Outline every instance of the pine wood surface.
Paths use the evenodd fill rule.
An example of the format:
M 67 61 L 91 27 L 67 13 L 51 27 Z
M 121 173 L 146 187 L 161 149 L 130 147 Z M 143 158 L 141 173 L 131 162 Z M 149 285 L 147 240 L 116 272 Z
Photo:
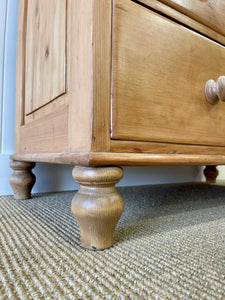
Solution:
M 28 1 L 27 14 L 26 48 L 25 69 L 25 115 L 32 113 L 35 110 L 46 104 L 65 92 L 66 54 L 66 1 L 56 0 L 50 0 L 46 1 L 35 0 L 33 1 Z
M 43 152 L 60 152 L 64 151 L 68 149 L 68 106 L 64 106 L 56 110 L 54 110 L 48 114 L 48 119 L 46 116 L 42 116 L 23 126 L 23 135 L 20 141 L 20 150 L 24 153 L 28 153 L 32 152 L 36 153 Z
M 25 77 L 25 67 L 24 63 L 26 54 L 26 36 L 27 14 L 27 1 L 23 0 L 20 0 L 19 7 L 18 16 L 20 16 L 18 20 L 17 35 L 17 50 L 16 73 L 16 97 L 15 120 L 15 150 L 19 152 L 20 146 L 20 128 L 24 125 L 25 111 L 25 106 L 24 102 L 25 94 L 25 87 L 24 83 Z
M 13 174 L 10 176 L 9 181 L 14 193 L 14 198 L 18 200 L 31 198 L 31 192 L 32 188 L 35 183 L 36 179 L 34 174 L 30 171 L 34 168 L 35 164 L 35 163 L 31 162 L 15 161 L 10 162 L 10 166 L 13 170 Z
M 93 105 L 92 134 L 92 142 L 91 151 L 110 151 L 110 131 L 111 123 L 110 125 L 111 111 L 111 41 L 111 30 L 112 0 L 102 0 L 100 1 L 94 1 L 93 30 L 93 101 L 92 105 Z
M 54 163 L 74 165 L 93 166 L 105 166 L 109 165 L 128 166 L 135 166 L 168 165 L 166 166 L 173 165 L 225 165 L 225 155 L 217 155 L 209 154 L 211 155 L 189 154 L 160 154 L 138 153 L 124 153 L 102 152 L 86 152 L 68 153 L 65 152 L 61 153 L 43 153 L 15 154 L 11 156 L 11 160 L 25 161 Z
M 81 244 L 86 248 L 94 250 L 98 250 L 111 247 L 113 243 L 113 237 L 115 228 L 124 208 L 124 202 L 122 196 L 116 191 L 115 184 L 123 177 L 123 170 L 119 167 L 99 167 L 91 168 L 76 166 L 73 170 L 73 176 L 80 185 L 80 189 L 75 195 L 72 201 L 71 208 L 80 228 L 81 238 Z
M 133 153 L 166 154 L 186 154 L 213 155 L 225 155 L 225 147 L 207 146 L 190 145 L 184 144 L 167 143 L 147 142 L 133 141 L 115 140 L 111 140 L 110 147 L 111 152 L 126 153 Z
M 217 78 L 225 73 L 225 48 L 185 28 L 180 25 L 157 14 L 133 2 L 121 0 L 117 0 L 114 9 L 113 49 L 112 100 L 112 139 L 165 142 L 204 145 L 225 146 L 223 129 L 225 125 L 225 105 L 221 102 L 213 106 L 206 101 L 204 93 L 205 84 L 208 79 Z
M 67 36 L 68 70 L 67 77 L 69 105 L 68 132 L 68 147 L 70 152 L 79 151 L 91 151 L 91 134 L 92 122 L 91 118 L 92 112 L 92 88 L 93 44 L 92 46 L 93 38 L 93 0 L 82 1 L 78 0 L 68 0 L 68 31 Z
M 55 148 L 57 152 L 68 151 L 68 106 L 66 94 L 61 89 L 65 84 L 65 30 L 66 10 L 65 3 L 54 2 L 57 6 L 49 12 L 50 7 L 45 9 L 46 3 L 43 1 L 30 1 L 20 0 L 19 5 L 19 10 L 17 46 L 17 62 L 16 85 L 16 105 L 15 128 L 15 152 L 33 153 L 46 151 L 51 152 Z M 55 35 L 53 30 L 54 26 L 50 26 L 48 22 L 56 24 L 56 29 L 60 27 L 59 36 Z M 33 108 L 34 113 L 27 115 Z M 59 68 L 59 72 L 56 71 L 56 64 Z M 60 94 L 62 96 L 59 101 Z M 39 84 L 43 85 L 40 88 Z
M 27 1 L 21 0 L 18 27 L 17 76 L 16 135 L 15 152 L 24 152 L 31 153 L 42 152 L 43 147 L 48 152 L 54 152 L 56 147 L 58 152 L 69 151 L 108 151 L 110 146 L 110 105 L 111 69 L 111 0 L 98 1 L 90 0 L 85 1 L 71 0 L 56 2 L 52 6 L 42 1 L 37 1 L 27 6 Z M 65 130 L 67 135 L 63 135 L 61 147 L 60 148 L 57 132 L 60 125 L 60 131 Z M 54 134 L 51 139 L 51 148 L 45 143 L 49 138 L 49 134 L 54 129 Z M 49 15 L 45 6 L 49 7 L 56 5 Z M 54 37 L 61 23 L 60 33 L 57 39 Z M 60 45 L 53 54 L 49 49 L 56 47 Z M 65 92 L 62 91 L 61 82 L 65 83 Z M 33 132 L 33 138 L 28 137 L 27 132 Z M 58 114 L 60 117 L 58 121 L 53 116 Z M 39 130 L 43 119 L 45 125 Z M 36 148 L 42 143 L 40 151 Z M 45 58 L 47 46 L 49 52 Z M 40 74 L 44 74 L 39 81 Z M 50 27 L 49 23 L 54 23 Z M 57 61 L 62 61 L 59 65 Z M 52 80 L 47 80 L 48 76 Z M 46 25 L 47 29 L 42 28 Z M 35 63 L 31 64 L 32 59 Z M 64 111 L 65 115 L 61 116 Z M 54 86 L 52 81 L 54 78 Z
M 66 62 L 65 73 L 65 81 L 66 93 L 49 102 L 39 103 L 40 107 L 27 116 L 25 110 L 26 90 L 31 81 L 26 82 L 26 68 L 33 68 L 29 62 L 30 58 L 40 54 L 40 49 L 36 54 L 33 46 L 29 44 L 29 36 L 33 34 L 32 28 L 27 29 L 28 24 L 38 26 L 38 14 L 42 13 L 40 26 L 48 22 L 48 10 L 44 11 L 45 3 L 35 1 L 28 5 L 28 1 L 20 0 L 18 31 L 16 114 L 15 156 L 20 160 L 39 161 L 84 165 L 117 164 L 132 165 L 132 158 L 134 165 L 171 164 L 187 164 L 215 164 L 216 158 L 224 164 L 224 142 L 222 137 L 224 117 L 223 102 L 213 107 L 202 98 L 200 103 L 192 100 L 203 96 L 205 82 L 211 78 L 215 80 L 222 74 L 224 57 L 223 47 L 159 15 L 147 8 L 127 0 L 82 1 L 78 0 L 68 0 L 62 3 L 55 2 L 56 8 L 51 11 L 49 18 L 52 22 L 57 19 L 57 26 L 62 23 L 59 40 L 49 36 L 50 28 L 45 33 L 41 26 L 42 37 L 37 33 L 37 46 L 43 45 L 60 45 L 55 55 Z M 115 125 L 120 133 L 125 125 L 125 135 L 130 140 L 118 140 L 110 139 L 111 121 L 111 63 L 113 68 L 113 79 L 120 78 L 129 89 L 123 97 L 127 103 L 119 102 L 118 110 L 122 117 L 116 125 L 114 118 L 112 138 L 115 138 Z M 151 0 L 142 0 L 146 4 L 161 12 L 185 22 L 189 17 L 159 1 Z M 150 117 L 149 110 L 157 112 L 154 126 L 148 124 Z M 149 66 L 148 55 L 152 47 L 157 55 Z M 32 72 L 39 68 L 38 72 L 45 70 L 41 63 L 35 62 Z M 148 88 L 153 85 L 155 91 L 151 92 L 152 101 L 148 102 Z M 158 101 L 158 93 L 162 95 L 168 88 L 169 92 L 163 100 Z M 36 19 L 31 18 L 36 12 L 35 2 L 41 4 L 38 9 Z M 161 74 L 157 56 L 165 67 Z M 164 81 L 163 73 L 170 74 L 170 81 Z M 187 122 L 191 124 L 192 131 L 186 134 Z M 208 57 L 202 56 L 201 48 L 207 49 Z M 219 35 L 207 27 L 215 40 Z M 51 72 L 63 80 L 62 74 L 57 74 L 52 66 Z M 163 119 L 166 126 L 155 129 Z M 194 29 L 196 24 L 206 27 L 190 18 Z M 46 82 L 46 89 L 51 90 L 52 82 Z M 112 94 L 114 108 L 116 94 L 114 88 Z M 53 90 L 59 94 L 59 84 Z M 47 59 L 51 60 L 50 47 Z M 116 69 L 120 59 L 121 69 Z M 113 27 L 111 27 L 111 18 L 113 12 Z M 125 67 L 125 63 L 129 56 L 129 64 Z M 180 68 L 174 72 L 174 64 Z M 181 78 L 186 76 L 185 85 Z M 111 42 L 111 31 L 113 36 L 113 46 Z M 175 125 L 171 127 L 170 117 Z M 117 4 L 112 11 L 112 3 Z M 149 16 L 151 16 L 151 26 L 149 26 Z M 35 90 L 41 95 L 44 91 Z M 140 122 L 138 126 L 134 126 L 135 122 Z M 111 61 L 111 45 L 113 54 Z M 58 71 L 63 67 L 60 63 Z M 185 60 L 182 53 L 186 52 Z M 118 83 L 114 80 L 113 87 Z M 195 144 L 208 145 L 203 147 Z M 118 15 L 123 22 L 118 21 Z M 179 70 L 185 73 L 179 75 Z M 137 51 L 143 55 L 138 56 Z M 137 99 L 134 104 L 132 99 Z
M 176 21 L 181 23 L 190 28 L 204 35 L 225 45 L 225 35 L 214 30 L 214 26 L 208 28 L 207 22 L 208 20 L 206 16 L 210 9 L 208 1 L 190 1 L 193 6 L 193 11 L 197 10 L 194 7 L 196 4 L 197 6 L 206 4 L 201 11 L 199 15 L 205 15 L 205 19 L 202 23 L 198 21 L 197 22 L 198 16 L 193 17 L 186 11 L 182 10 L 182 7 L 180 7 L 174 3 L 170 6 L 166 5 L 166 0 L 139 0 L 138 2 L 149 7 L 151 9 L 153 9 L 164 15 L 169 17 Z M 190 11 L 189 1 L 184 1 L 180 0 L 181 4 L 184 6 L 189 6 Z M 224 10 L 224 5 L 223 0 L 216 1 Z M 216 14 L 215 16 L 210 16 L 210 20 L 217 18 Z M 219 25 L 221 30 L 224 31 L 224 27 L 221 27 L 218 20 L 217 24 Z M 172 3 L 172 1 L 168 0 L 167 3 Z M 211 7 L 212 11 L 215 6 L 214 6 Z M 202 2 L 202 4 L 198 3 Z M 209 0 L 212 1 L 214 0 Z
M 224 19 L 225 11 L 225 5 L 224 0 L 212 0 L 202 1 L 190 0 L 186 1 L 180 0 L 159 0 L 162 2 L 189 16 L 193 19 L 215 30 L 215 31 L 225 35 L 225 17 Z

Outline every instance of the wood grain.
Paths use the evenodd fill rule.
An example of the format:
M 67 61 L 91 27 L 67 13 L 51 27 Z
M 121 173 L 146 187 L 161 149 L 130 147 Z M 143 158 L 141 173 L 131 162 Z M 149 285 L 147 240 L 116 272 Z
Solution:
M 175 20 L 204 35 L 225 45 L 225 36 L 219 33 L 207 26 L 197 21 L 188 15 L 185 15 L 180 9 L 180 11 L 176 9 L 171 6 L 169 6 L 162 2 L 157 0 L 139 0 L 139 2 L 143 4 L 148 6 L 153 9 Z M 201 0 L 199 1 L 194 1 L 194 6 L 200 4 L 196 3 L 201 1 Z M 182 1 L 184 6 L 187 2 L 189 1 L 186 1 L 184 5 L 184 2 Z M 195 9 L 194 7 L 193 10 Z
M 113 152 L 137 153 L 162 154 L 184 154 L 215 155 L 225 155 L 225 147 L 206 146 L 202 146 L 182 144 L 168 143 L 146 142 L 131 141 L 117 140 L 111 140 L 111 145 L 110 150 Z
M 64 94 L 57 99 L 57 101 L 53 101 L 43 106 L 39 109 L 30 114 L 25 117 L 25 124 L 27 125 L 32 122 L 39 119 L 46 117 L 48 119 L 49 117 L 53 112 L 62 111 L 64 110 L 64 108 L 69 106 L 68 96 L 65 94 Z
M 225 165 L 225 155 L 216 155 L 212 154 L 208 155 L 190 154 L 159 154 L 137 153 L 126 153 L 104 152 L 84 152 L 70 153 L 63 152 L 61 153 L 41 153 L 15 154 L 11 156 L 12 160 L 43 162 L 66 164 L 72 165 L 95 166 L 105 166 L 109 165 L 128 166 L 140 166 L 165 165 L 169 166 L 174 165 Z
M 21 127 L 22 135 L 21 133 L 19 145 L 16 151 L 23 153 L 30 153 L 53 152 L 59 152 L 68 151 L 68 106 L 63 105 L 59 109 L 48 114 L 46 118 L 46 115 L 45 115 Z
M 13 169 L 14 173 L 10 176 L 9 181 L 14 193 L 14 199 L 18 200 L 27 199 L 31 198 L 31 191 L 34 185 L 36 180 L 35 176 L 32 172 L 31 170 L 35 167 L 35 163 L 31 162 L 16 161 L 12 161 L 9 166 Z
M 224 64 L 225 54 L 223 47 L 136 3 L 126 0 L 115 0 L 113 11 L 113 28 L 111 28 L 112 0 L 94 1 L 68 0 L 64 2 L 53 2 L 58 6 L 63 6 L 64 12 L 51 11 L 53 21 L 56 15 L 62 21 L 65 11 L 64 6 L 66 2 L 66 23 L 63 28 L 67 30 L 64 44 L 67 61 L 66 76 L 66 94 L 54 101 L 46 104 L 28 116 L 25 116 L 24 108 L 26 81 L 26 57 L 30 47 L 26 45 L 29 33 L 27 27 L 30 17 L 28 1 L 20 0 L 18 36 L 16 127 L 16 142 L 14 159 L 24 161 L 38 161 L 90 166 L 107 165 L 186 165 L 190 164 L 215 165 L 225 163 L 223 130 L 225 119 L 225 107 L 224 102 L 214 106 L 207 103 L 204 97 L 204 84 L 210 78 L 216 79 L 225 72 Z M 113 108 L 112 137 L 116 139 L 118 133 L 121 140 L 110 140 L 110 82 L 111 62 L 113 67 L 113 77 L 112 104 Z M 159 10 L 168 7 L 168 14 L 173 10 L 179 20 L 182 15 L 185 21 L 188 17 L 161 2 L 150 0 L 144 0 L 159 5 Z M 111 30 L 113 34 L 113 46 L 111 43 Z M 111 58 L 111 45 L 113 53 Z M 42 3 L 43 7 L 48 4 Z
M 122 165 L 133 166 L 142 166 L 165 165 L 169 166 L 176 165 L 213 165 L 218 164 L 222 165 L 225 164 L 225 156 L 221 155 L 206 155 L 172 154 L 158 154 L 120 153 L 112 153 L 90 153 L 88 162 L 90 166 L 111 165 L 117 165 L 124 166 Z
M 24 80 L 25 76 L 25 63 L 24 65 L 26 54 L 25 48 L 26 42 L 25 44 L 26 39 L 27 15 L 27 0 L 19 0 L 19 9 L 18 13 L 19 19 L 18 18 L 17 36 L 17 51 L 16 74 L 16 92 L 15 115 L 15 149 L 18 153 L 20 145 L 20 133 L 21 135 L 20 129 L 23 124 L 24 126 L 25 110 L 25 84 Z
M 69 16 L 68 55 L 68 59 L 72 62 L 68 67 L 68 91 L 70 100 L 69 121 L 69 133 L 70 147 L 71 151 L 90 151 L 91 149 L 97 151 L 105 151 L 109 150 L 110 136 L 110 99 L 111 77 L 111 0 L 94 1 L 92 0 L 84 1 L 77 0 L 69 2 Z M 77 17 L 73 18 L 75 10 Z
M 66 46 L 66 1 L 56 0 L 34 0 L 32 1 L 28 1 L 27 16 L 26 50 L 26 72 L 25 79 L 26 83 L 25 88 L 25 111 L 26 115 L 30 113 L 56 98 L 64 93 L 66 89 L 65 77 L 66 67 Z
M 68 3 L 68 31 L 67 40 L 68 62 L 68 86 L 69 108 L 69 116 L 68 121 L 69 125 L 68 129 L 69 143 L 69 151 L 73 152 L 78 151 L 91 151 L 91 131 L 92 125 L 91 121 L 92 107 L 92 88 L 93 46 L 92 47 L 93 37 L 92 27 L 93 25 L 93 0 L 79 1 L 81 0 L 70 0 Z
M 94 250 L 106 249 L 112 246 L 114 241 L 113 240 L 114 232 L 115 228 L 124 208 L 124 202 L 122 196 L 116 191 L 115 184 L 123 177 L 123 170 L 119 167 L 80 167 L 78 166 L 73 169 L 73 176 L 80 185 L 80 189 L 75 195 L 72 201 L 71 208 L 80 228 L 81 238 L 81 243 L 83 247 Z
M 56 153 L 51 152 L 49 153 L 16 153 L 10 156 L 11 160 L 23 161 L 38 162 L 53 163 L 57 164 L 78 165 L 89 166 L 90 164 L 90 153 L 88 152 L 73 152 L 75 153 L 69 152 L 62 152 Z
M 216 78 L 225 73 L 225 48 L 185 28 L 180 25 L 157 14 L 135 3 L 117 0 L 114 9 L 113 62 L 113 77 L 112 82 L 113 86 L 112 107 L 112 139 L 165 142 L 213 146 L 225 146 L 223 130 L 225 126 L 225 107 L 224 103 L 212 106 L 205 100 L 204 89 L 206 81 L 211 78 Z
M 66 42 L 65 37 L 66 23 L 66 1 L 54 2 L 57 7 L 45 9 L 46 4 L 43 0 L 30 2 L 26 0 L 21 0 L 19 4 L 18 34 L 17 43 L 17 62 L 16 85 L 16 105 L 15 128 L 15 152 L 23 152 L 28 153 L 58 151 L 68 151 L 68 97 L 64 95 L 56 101 L 51 102 L 47 105 L 44 96 L 46 90 L 52 92 L 53 85 L 58 85 L 56 78 L 63 78 L 63 87 L 65 84 L 65 54 Z M 25 107 L 25 103 L 29 102 L 26 97 L 27 89 L 32 89 L 33 80 L 31 74 L 29 75 L 27 68 L 37 76 L 36 71 L 42 73 L 42 81 L 36 78 L 42 86 L 37 89 L 37 85 L 35 85 L 35 93 L 39 95 L 38 100 L 43 106 L 28 116 L 26 116 Z M 42 69 L 42 64 L 41 41 L 46 42 L 49 39 L 53 53 L 49 51 L 46 65 L 52 70 L 46 69 Z M 56 35 L 51 23 L 61 27 Z M 39 29 L 42 34 L 35 35 L 33 31 L 37 30 L 39 21 Z M 36 62 L 35 55 L 40 54 L 40 61 Z M 38 52 L 34 45 L 35 38 L 39 48 Z M 35 12 L 36 19 L 31 18 Z M 59 49 L 54 49 L 60 44 Z M 51 10 L 50 15 L 47 14 Z M 40 69 L 38 71 L 34 68 Z M 52 30 L 54 31 L 51 36 Z
M 162 2 L 189 16 L 195 20 L 213 29 L 217 32 L 222 34 L 225 35 L 225 17 L 224 19 L 225 11 L 225 4 L 224 0 L 213 0 L 201 1 L 191 0 L 187 1 L 179 0 L 159 0 Z
M 100 1 L 94 1 L 93 30 L 93 113 L 94 117 L 92 120 L 92 151 L 109 151 L 110 145 L 110 122 L 111 106 L 110 102 L 111 90 L 111 28 L 112 0 L 102 0 Z

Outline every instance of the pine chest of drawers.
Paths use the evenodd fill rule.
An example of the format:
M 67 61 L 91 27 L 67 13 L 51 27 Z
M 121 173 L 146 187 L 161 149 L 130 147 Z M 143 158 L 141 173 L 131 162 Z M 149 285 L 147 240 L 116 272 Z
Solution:
M 115 185 L 123 175 L 122 165 L 207 165 L 206 172 L 208 179 L 214 180 L 216 176 L 216 165 L 225 163 L 225 76 L 225 3 L 221 0 L 216 1 L 148 0 L 133 1 L 129 0 L 20 0 L 18 32 L 17 67 L 15 151 L 11 164 L 14 172 L 10 179 L 16 199 L 29 198 L 35 179 L 31 171 L 35 162 L 48 162 L 74 165 L 73 176 L 82 185 L 72 201 L 72 210 L 78 222 L 81 232 L 81 243 L 86 247 L 92 249 L 103 249 L 112 246 L 114 229 L 123 210 L 123 199 L 115 189 Z

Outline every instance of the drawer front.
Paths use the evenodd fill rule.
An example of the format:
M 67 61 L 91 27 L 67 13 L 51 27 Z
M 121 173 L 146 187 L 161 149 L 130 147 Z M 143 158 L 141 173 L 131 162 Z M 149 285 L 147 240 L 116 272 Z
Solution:
M 213 29 L 219 33 L 225 35 L 225 0 L 190 0 L 186 1 L 182 0 L 159 0 L 162 2 L 172 7 L 186 15 L 203 24 Z
M 112 119 L 111 138 L 121 140 L 151 141 L 203 145 L 225 146 L 225 103 L 221 101 L 214 106 L 205 101 L 204 88 L 208 79 L 216 79 L 220 76 L 225 74 L 225 48 L 218 44 L 162 16 L 155 13 L 140 5 L 127 0 L 117 0 L 114 5 L 113 34 L 112 96 Z

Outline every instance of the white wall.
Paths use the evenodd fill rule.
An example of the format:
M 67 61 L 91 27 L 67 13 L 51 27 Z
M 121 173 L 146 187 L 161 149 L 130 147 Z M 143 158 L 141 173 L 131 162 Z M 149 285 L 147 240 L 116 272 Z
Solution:
M 14 105 L 14 95 L 10 96 L 7 92 L 14 89 L 15 85 L 13 76 L 15 76 L 15 38 L 16 34 L 12 34 L 12 30 L 16 31 L 15 25 L 12 24 L 17 21 L 17 5 L 15 5 L 15 10 L 11 9 L 10 13 L 7 0 L 1 0 L 0 3 L 0 194 L 12 193 L 8 182 L 8 178 L 11 172 L 9 168 L 9 155 L 8 153 L 12 151 L 13 147 L 13 137 L 12 139 L 14 125 L 13 121 Z M 8 46 L 10 46 L 9 39 L 14 42 L 12 46 L 12 50 L 14 53 L 11 57 L 14 61 L 8 61 L 9 57 L 9 53 L 11 51 L 7 52 Z M 9 27 L 10 32 L 6 30 L 6 24 L 11 14 L 15 14 L 14 15 L 15 20 L 11 21 L 11 25 Z M 11 106 L 11 114 L 7 116 L 6 107 L 7 105 L 9 110 Z M 7 153 L 6 148 L 11 142 L 11 148 Z M 7 142 L 3 145 L 3 138 L 5 142 L 7 134 L 9 138 Z M 9 128 L 6 127 L 8 122 L 11 123 Z M 10 75 L 10 69 L 14 71 Z M 9 14 L 7 17 L 7 11 Z
M 14 126 L 15 78 L 16 56 L 17 13 L 18 11 L 18 0 L 0 0 L 0 143 L 1 147 L 0 158 L 0 195 L 13 194 L 8 182 L 9 175 L 12 173 L 9 167 L 9 156 L 13 153 L 14 143 Z M 121 180 L 120 185 L 137 185 L 193 181 L 200 181 L 203 179 L 202 172 L 202 167 L 160 167 L 128 167 L 124 168 L 125 172 L 125 177 Z M 72 166 L 68 166 L 45 164 L 37 164 L 34 170 L 37 177 L 37 181 L 33 192 L 39 192 L 69 190 L 78 188 L 78 186 L 71 177 Z M 225 173 L 221 167 L 220 179 L 225 178 Z

